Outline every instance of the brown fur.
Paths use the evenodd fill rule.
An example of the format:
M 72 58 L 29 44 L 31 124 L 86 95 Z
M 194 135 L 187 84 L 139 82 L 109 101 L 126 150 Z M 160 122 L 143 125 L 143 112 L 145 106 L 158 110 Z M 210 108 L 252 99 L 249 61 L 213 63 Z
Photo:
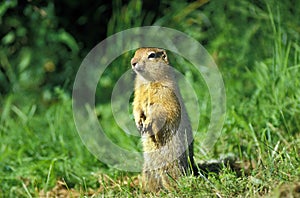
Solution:
M 176 188 L 176 181 L 179 177 L 190 173 L 192 168 L 194 168 L 193 151 L 193 137 L 190 122 L 179 91 L 174 74 L 173 69 L 169 64 L 165 50 L 156 48 L 141 48 L 136 51 L 134 56 L 131 61 L 132 68 L 136 73 L 135 88 L 133 108 L 133 112 L 136 125 L 140 132 L 142 137 L 142 142 L 144 154 L 144 161 L 142 177 L 143 188 L 147 191 L 157 192 L 162 189 L 170 190 Z

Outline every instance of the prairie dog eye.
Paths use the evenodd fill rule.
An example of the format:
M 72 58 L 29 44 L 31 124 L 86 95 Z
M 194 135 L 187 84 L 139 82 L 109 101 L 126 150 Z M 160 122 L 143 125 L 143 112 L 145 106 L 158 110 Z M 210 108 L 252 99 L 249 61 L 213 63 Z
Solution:
M 148 56 L 148 59 L 152 59 L 156 57 L 156 53 L 155 52 L 151 52 Z

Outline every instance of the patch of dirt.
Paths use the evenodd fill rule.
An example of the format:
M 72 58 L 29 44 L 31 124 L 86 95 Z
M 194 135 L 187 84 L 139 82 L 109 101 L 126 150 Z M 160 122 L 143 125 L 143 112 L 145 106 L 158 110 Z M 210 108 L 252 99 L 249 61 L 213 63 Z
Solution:
M 282 198 L 300 198 L 300 182 L 298 182 L 294 183 L 282 184 L 279 188 L 279 197 Z
M 73 188 L 68 188 L 67 184 L 63 181 L 62 180 L 58 180 L 56 184 L 53 188 L 46 192 L 42 190 L 38 193 L 39 197 L 52 198 L 74 198 L 86 196 L 91 197 L 97 197 L 97 196 L 102 194 L 106 191 L 116 189 L 116 188 L 120 190 L 122 186 L 129 186 L 133 188 L 138 188 L 139 184 L 139 180 L 137 176 L 133 177 L 122 177 L 122 179 L 116 180 L 112 179 L 107 175 L 103 174 L 99 176 L 99 180 L 100 187 L 97 189 L 80 190 L 76 190 Z
M 39 197 L 52 198 L 68 198 L 81 197 L 82 195 L 91 196 L 95 195 L 96 193 L 97 192 L 89 188 L 89 191 L 84 193 L 71 188 L 72 189 L 69 189 L 64 181 L 58 180 L 55 186 L 50 190 L 46 192 L 43 190 L 39 192 Z

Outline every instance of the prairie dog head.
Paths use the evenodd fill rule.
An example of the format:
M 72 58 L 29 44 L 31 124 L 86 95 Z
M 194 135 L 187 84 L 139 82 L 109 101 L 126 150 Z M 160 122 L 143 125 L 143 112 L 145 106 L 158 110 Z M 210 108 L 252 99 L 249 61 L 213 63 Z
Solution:
M 169 73 L 172 71 L 169 71 L 170 69 L 169 63 L 166 52 L 165 50 L 158 48 L 139 48 L 135 53 L 134 57 L 131 60 L 131 64 L 132 68 L 136 73 L 144 78 L 144 80 L 149 81 L 157 81 L 164 80 L 168 79 Z

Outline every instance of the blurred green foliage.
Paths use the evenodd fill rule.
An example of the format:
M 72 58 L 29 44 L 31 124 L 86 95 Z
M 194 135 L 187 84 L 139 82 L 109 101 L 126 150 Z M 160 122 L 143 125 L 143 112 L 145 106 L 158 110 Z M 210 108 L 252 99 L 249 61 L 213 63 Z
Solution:
M 284 45 L 290 40 L 299 41 L 299 22 L 300 10 L 293 1 L 286 2 L 268 1 L 242 1 L 234 0 L 230 2 L 222 1 L 217 2 L 204 0 L 192 1 L 171 1 L 163 0 L 149 1 L 134 0 L 126 2 L 120 0 L 96 2 L 95 1 L 75 2 L 70 0 L 45 2 L 29 1 L 5 0 L 0 3 L 0 36 L 1 40 L 0 55 L 0 92 L 2 96 L 11 93 L 26 91 L 44 93 L 44 98 L 51 98 L 54 86 L 59 86 L 68 92 L 72 91 L 72 84 L 77 70 L 82 60 L 89 50 L 108 36 L 128 28 L 149 25 L 159 25 L 177 29 L 195 38 L 202 43 L 214 57 L 220 67 L 230 71 L 229 75 L 236 77 L 244 74 L 247 69 L 252 69 L 257 61 L 270 58 L 274 53 L 269 47 L 274 41 L 274 36 L 269 17 L 269 13 L 280 13 L 273 19 L 273 23 L 281 26 L 281 38 Z M 112 90 L 113 83 L 124 71 L 128 69 L 130 56 L 127 56 L 117 63 L 124 65 L 124 69 L 115 70 L 104 77 L 103 85 Z M 247 85 L 250 94 L 252 90 L 251 85 Z M 245 88 L 240 84 L 239 89 Z M 290 49 L 294 51 L 294 45 Z
M 41 5 L 35 5 L 32 3 L 26 3 L 22 4 L 15 0 L 10 1 L 4 1 L 0 3 L 1 28 L 0 32 L 1 38 L 0 57 L 1 63 L 0 82 L 0 87 L 1 95 L 9 93 L 30 92 L 37 92 L 44 91 L 58 85 L 67 89 L 71 84 L 72 76 L 75 75 L 76 67 L 81 60 L 79 57 L 79 46 L 73 36 L 58 25 L 58 20 L 55 14 L 55 7 L 53 2 L 45 3 L 41 3 Z

